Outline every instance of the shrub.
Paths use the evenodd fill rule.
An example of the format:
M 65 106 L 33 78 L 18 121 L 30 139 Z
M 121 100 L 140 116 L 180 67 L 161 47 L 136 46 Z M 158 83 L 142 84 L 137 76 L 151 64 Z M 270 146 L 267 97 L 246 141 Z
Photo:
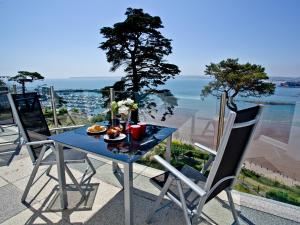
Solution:
M 249 177 L 256 180 L 260 178 L 261 176 L 253 171 L 243 168 L 241 171 L 241 172 L 245 177 Z
M 161 169 L 161 171 L 164 167 L 160 164 L 155 161 L 152 157 L 155 155 L 161 155 L 159 156 L 164 157 L 165 149 L 165 143 L 161 143 L 154 147 L 152 151 L 150 151 L 139 160 L 138 163 L 158 169 Z
M 53 118 L 53 111 L 51 109 L 47 108 L 46 107 L 43 113 L 46 118 Z
M 180 141 L 175 140 L 172 142 L 171 151 L 172 155 L 171 160 L 171 164 L 176 167 L 180 167 L 184 165 L 188 165 L 194 168 L 199 171 L 202 169 L 203 163 L 203 159 L 208 159 L 208 154 L 202 152 L 197 147 L 196 149 L 193 145 L 180 142 Z M 155 147 L 152 151 L 148 152 L 140 161 L 142 164 L 159 169 L 162 169 L 162 166 L 152 159 L 153 154 L 154 155 L 159 155 L 163 158 L 166 150 L 166 143 L 164 142 Z M 182 157 L 177 157 L 180 156 Z
M 246 193 L 252 194 L 254 192 L 252 191 L 247 187 L 241 184 L 236 184 L 234 188 L 235 190 Z
M 295 196 L 294 196 L 288 192 L 284 191 L 278 191 L 274 189 L 272 189 L 266 193 L 266 197 L 271 199 L 287 203 L 292 204 L 298 206 L 300 206 L 300 198 Z
M 101 122 L 105 120 L 105 116 L 100 114 L 93 116 L 90 120 L 91 123 Z
M 184 145 L 186 144 L 180 144 L 176 142 L 173 142 L 172 144 L 171 151 L 173 156 L 176 157 L 177 157 L 184 154 L 187 150 L 186 146 Z
M 69 112 L 68 111 L 66 108 L 60 108 L 58 112 L 58 115 L 63 115 Z
M 193 157 L 194 157 L 204 160 L 208 160 L 209 156 L 207 153 L 205 153 L 198 149 L 194 149 L 192 152 Z
M 79 109 L 77 108 L 72 108 L 72 110 L 71 111 L 75 113 L 79 113 Z
M 199 159 L 206 160 L 209 158 L 209 155 L 206 153 L 202 151 L 198 148 L 197 148 L 190 144 L 183 143 L 179 141 L 176 140 L 172 142 L 172 153 L 174 156 L 185 155 L 185 156 Z

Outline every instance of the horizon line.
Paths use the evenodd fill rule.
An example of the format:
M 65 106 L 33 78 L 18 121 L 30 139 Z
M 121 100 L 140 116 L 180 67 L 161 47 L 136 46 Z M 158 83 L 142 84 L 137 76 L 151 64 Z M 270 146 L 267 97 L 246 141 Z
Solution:
M 88 79 L 95 79 L 100 78 L 98 79 L 105 78 L 119 78 L 125 76 L 123 75 L 97 75 L 93 76 L 94 75 L 90 76 L 73 76 L 61 78 L 61 77 L 46 78 L 45 76 L 45 79 L 83 79 L 81 78 Z M 300 75 L 267 75 L 271 78 L 292 78 L 297 79 L 295 78 L 300 78 Z M 205 75 L 201 74 L 203 75 L 183 75 L 175 76 L 174 78 L 181 76 L 190 77 L 205 77 L 205 78 L 209 76 L 210 75 Z

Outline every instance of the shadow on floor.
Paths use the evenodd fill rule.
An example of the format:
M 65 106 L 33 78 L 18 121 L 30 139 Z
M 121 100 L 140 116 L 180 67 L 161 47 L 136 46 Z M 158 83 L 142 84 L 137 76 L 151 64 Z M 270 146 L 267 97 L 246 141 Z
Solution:
M 83 224 L 90 225 L 94 225 L 98 224 L 105 225 L 124 225 L 124 200 L 123 191 L 121 191 L 113 198 L 102 208 L 97 212 L 87 221 Z M 147 192 L 142 191 L 138 189 L 134 189 L 133 201 L 134 205 L 134 224 L 139 225 L 147 225 L 146 219 L 150 210 L 153 206 L 157 196 L 151 194 Z M 150 224 L 153 225 L 164 225 L 185 224 L 182 210 L 173 204 L 168 200 L 164 200 L 162 204 L 166 204 L 166 207 L 155 214 Z M 227 214 L 226 218 L 221 218 L 222 222 L 218 221 L 212 216 L 207 215 L 207 213 L 203 212 L 203 217 L 198 220 L 193 224 L 199 224 L 203 225 L 208 224 L 233 224 L 233 219 L 229 210 L 218 203 L 220 210 L 225 210 Z M 218 214 L 218 211 L 215 212 Z
M 38 224 L 40 223 L 36 221 L 42 220 L 44 222 L 39 224 L 70 224 L 79 225 L 85 221 L 71 222 L 70 217 L 74 212 L 78 212 L 91 211 L 95 203 L 95 198 L 99 187 L 99 183 L 88 183 L 80 186 L 84 191 L 86 196 L 84 199 L 78 190 L 75 185 L 67 185 L 66 189 L 67 191 L 68 204 L 68 208 L 64 210 L 61 209 L 60 204 L 59 186 L 57 185 L 54 187 L 45 200 L 43 200 L 41 205 L 37 208 L 32 206 L 28 203 L 24 203 L 28 209 L 32 211 L 32 214 L 28 220 L 23 224 Z M 57 216 L 61 215 L 59 221 L 56 222 L 52 221 L 56 219 L 47 216 L 52 214 Z M 59 214 L 55 214 L 53 213 L 61 213 Z

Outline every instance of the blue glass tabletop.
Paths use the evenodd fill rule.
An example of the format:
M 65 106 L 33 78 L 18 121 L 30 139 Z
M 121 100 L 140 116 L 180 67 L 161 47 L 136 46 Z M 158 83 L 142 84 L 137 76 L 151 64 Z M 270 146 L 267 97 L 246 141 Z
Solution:
M 147 125 L 145 135 L 139 140 L 133 140 L 130 134 L 126 134 L 126 138 L 121 141 L 107 141 L 103 139 L 104 134 L 91 134 L 93 135 L 87 133 L 87 126 L 86 126 L 69 131 L 59 134 L 50 136 L 49 139 L 59 143 L 66 146 L 78 148 L 90 153 L 125 162 L 132 163 L 136 161 L 158 144 L 170 136 L 176 131 L 176 128 L 172 128 L 154 125 Z M 106 122 L 98 123 L 106 126 L 109 124 Z

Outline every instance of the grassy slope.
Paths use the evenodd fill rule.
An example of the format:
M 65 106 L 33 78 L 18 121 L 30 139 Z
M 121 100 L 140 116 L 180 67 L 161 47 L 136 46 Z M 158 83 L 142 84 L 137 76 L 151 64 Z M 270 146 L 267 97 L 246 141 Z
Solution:
M 239 183 L 235 185 L 235 189 L 242 192 L 260 196 L 269 198 L 283 202 L 295 205 L 300 206 L 300 187 L 296 186 L 290 187 L 257 174 L 254 172 L 249 170 L 243 169 L 239 176 Z M 203 164 L 208 159 L 208 155 L 198 149 L 195 149 L 192 145 L 186 144 L 181 143 L 177 141 L 173 141 L 172 146 L 172 158 L 171 162 L 175 167 L 187 164 L 199 170 L 202 168 Z M 159 155 L 164 156 L 165 148 L 164 142 L 158 146 L 141 160 L 140 159 L 140 163 L 153 167 L 160 169 L 163 168 L 150 158 L 154 155 Z

